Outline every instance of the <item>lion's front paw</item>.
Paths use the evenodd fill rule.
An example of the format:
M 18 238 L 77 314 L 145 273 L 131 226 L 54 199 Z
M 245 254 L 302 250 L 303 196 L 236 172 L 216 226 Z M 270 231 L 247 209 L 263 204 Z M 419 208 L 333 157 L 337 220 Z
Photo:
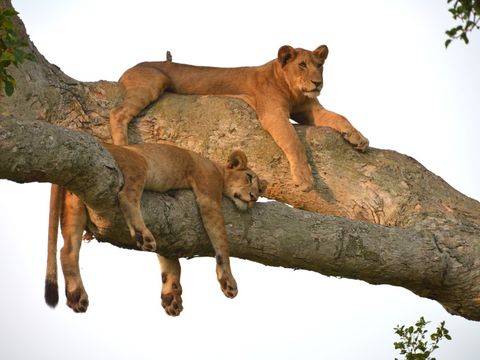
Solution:
M 219 282 L 222 290 L 225 296 L 229 298 L 233 298 L 238 294 L 238 290 L 236 282 L 232 275 L 226 275 L 226 274 L 219 278 Z
M 344 134 L 344 138 L 351 144 L 355 147 L 354 148 L 362 152 L 366 151 L 369 145 L 369 140 L 363 136 L 360 132 L 356 131 L 352 131 L 354 132 Z
M 89 304 L 88 296 L 84 289 L 80 288 L 78 288 L 73 291 L 67 291 L 66 295 L 67 297 L 67 304 L 74 312 L 78 313 L 82 313 L 86 312 Z
M 139 248 L 144 251 L 150 251 L 154 252 L 156 249 L 156 243 L 155 239 L 151 233 L 148 229 L 146 229 L 142 232 L 138 232 L 140 231 L 135 232 L 135 238 L 138 249 Z
M 301 191 L 303 192 L 307 192 L 313 189 L 313 178 L 308 168 L 307 171 L 297 171 L 293 173 L 293 178 L 295 186 Z
M 300 183 L 295 182 L 295 185 L 300 191 L 305 192 L 309 192 L 313 187 L 313 183 L 308 182 L 304 182 Z
M 181 311 L 183 310 L 182 301 L 182 296 L 181 298 L 182 290 L 181 285 L 174 282 L 171 287 L 169 292 L 164 292 L 163 288 L 162 291 L 161 298 L 162 302 L 162 306 L 167 314 L 171 316 L 176 316 L 180 315 Z

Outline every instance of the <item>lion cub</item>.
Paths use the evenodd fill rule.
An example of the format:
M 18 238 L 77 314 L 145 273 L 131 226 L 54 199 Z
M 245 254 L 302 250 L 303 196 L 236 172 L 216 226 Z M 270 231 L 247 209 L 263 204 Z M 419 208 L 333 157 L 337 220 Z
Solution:
M 132 237 L 141 250 L 156 251 L 156 240 L 144 223 L 140 208 L 140 201 L 143 190 L 162 192 L 174 189 L 192 189 L 206 230 L 215 251 L 217 278 L 223 292 L 230 299 L 237 295 L 237 285 L 230 268 L 228 244 L 221 204 L 222 194 L 231 199 L 239 210 L 245 211 L 255 203 L 264 189 L 264 184 L 253 171 L 248 168 L 246 155 L 241 151 L 234 151 L 229 157 L 226 165 L 221 166 L 191 151 L 167 144 L 148 144 L 121 146 L 103 144 L 115 160 L 123 174 L 124 184 L 118 195 L 119 203 Z M 78 255 L 83 232 L 86 226 L 86 208 L 73 193 L 59 194 L 63 199 L 61 228 L 65 243 L 61 253 L 62 269 L 64 274 L 67 298 L 67 305 L 77 312 L 86 312 L 88 305 L 88 297 L 82 283 L 78 263 Z M 162 304 L 167 314 L 175 316 L 180 314 L 182 308 L 180 277 L 180 264 L 178 259 L 166 258 L 158 255 L 162 268 Z M 56 234 L 49 233 L 49 245 L 45 294 L 46 303 L 54 307 L 58 301 L 58 289 L 56 277 Z M 59 202 L 51 208 L 51 217 L 58 217 Z

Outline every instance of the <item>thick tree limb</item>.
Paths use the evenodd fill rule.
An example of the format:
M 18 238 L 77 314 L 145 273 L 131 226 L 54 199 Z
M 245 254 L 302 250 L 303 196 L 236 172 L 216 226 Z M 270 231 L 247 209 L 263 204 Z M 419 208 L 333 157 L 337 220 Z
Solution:
M 479 227 L 464 227 L 449 220 L 437 223 L 435 229 L 425 230 L 431 223 L 409 228 L 394 228 L 294 209 L 276 202 L 258 204 L 248 213 L 238 213 L 226 198 L 224 208 L 232 255 L 270 265 L 312 270 L 328 275 L 361 279 L 374 284 L 389 284 L 403 286 L 420 295 L 437 300 L 450 311 L 474 319 L 480 319 L 478 292 L 479 256 L 478 235 Z M 91 208 L 91 229 L 100 241 L 107 241 L 117 246 L 135 249 L 135 244 L 131 239 L 118 209 L 114 195 L 121 178 L 110 156 L 90 138 L 82 133 L 49 125 L 43 122 L 26 122 L 5 120 L 0 123 L 1 140 L 0 145 L 0 177 L 18 181 L 54 181 L 71 188 L 79 187 L 83 199 Z M 212 255 L 212 249 L 199 217 L 193 196 L 189 190 L 170 195 L 146 192 L 142 204 L 147 225 L 159 240 L 159 253 L 184 257 Z M 81 159 L 67 156 L 60 166 L 64 151 L 45 151 L 45 137 L 53 144 L 68 137 L 68 152 L 82 155 Z M 30 136 L 18 137 L 17 129 L 35 133 L 38 143 L 32 144 Z M 75 174 L 93 172 L 102 176 L 90 176 L 91 182 Z M 110 189 L 103 192 L 105 201 L 98 201 L 99 189 L 103 188 L 109 183 Z M 66 180 L 65 173 L 73 167 L 76 173 Z M 449 248 L 447 244 L 456 244 L 456 248 Z
M 312 212 L 294 209 L 278 203 L 257 204 L 248 214 L 239 214 L 226 199 L 224 207 L 232 255 L 271 265 L 307 269 L 330 275 L 360 279 L 376 284 L 382 283 L 403 286 L 422 296 L 437 300 L 451 312 L 480 321 L 480 203 L 461 194 L 409 157 L 390 151 L 371 149 L 365 154 L 356 153 L 340 136 L 329 129 L 297 127 L 304 142 L 317 182 L 315 191 L 307 193 L 298 192 L 291 183 L 287 162 L 280 150 L 260 126 L 251 108 L 239 101 L 225 98 L 182 96 L 168 94 L 141 114 L 130 126 L 130 140 L 152 142 L 171 141 L 222 163 L 233 148 L 244 148 L 254 170 L 270 182 L 268 197 L 286 202 Z M 37 53 L 38 62 L 25 64 L 14 72 L 18 89 L 12 98 L 0 98 L 0 177 L 18 181 L 46 181 L 59 183 L 76 192 L 90 207 L 90 227 L 99 240 L 123 247 L 135 248 L 116 205 L 115 192 L 121 182 L 118 170 L 109 155 L 88 136 L 62 127 L 82 130 L 103 141 L 109 141 L 108 113 L 121 94 L 114 82 L 81 83 L 69 78 L 41 57 L 31 43 L 31 50 Z M 191 192 L 184 191 L 169 195 L 146 193 L 142 205 L 147 224 L 159 241 L 159 251 L 166 255 L 188 256 L 211 255 L 212 251 L 204 231 Z M 0 0 L 2 7 L 10 2 Z

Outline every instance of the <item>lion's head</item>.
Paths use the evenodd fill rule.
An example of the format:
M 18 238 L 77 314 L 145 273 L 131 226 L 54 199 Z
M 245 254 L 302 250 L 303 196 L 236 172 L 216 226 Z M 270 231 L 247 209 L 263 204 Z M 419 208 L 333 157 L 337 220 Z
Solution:
M 239 210 L 244 211 L 252 207 L 259 197 L 264 191 L 266 186 L 266 182 L 260 179 L 252 170 L 248 168 L 248 164 L 246 154 L 239 150 L 236 150 L 230 155 L 224 170 L 224 187 L 223 192 L 227 197 L 231 199 Z
M 286 79 L 290 86 L 291 90 L 297 93 L 299 92 L 309 98 L 315 98 L 319 95 L 323 85 L 323 65 L 328 55 L 328 46 L 322 45 L 313 51 L 310 51 L 285 45 L 280 48 L 278 52 L 278 60 L 284 73 Z

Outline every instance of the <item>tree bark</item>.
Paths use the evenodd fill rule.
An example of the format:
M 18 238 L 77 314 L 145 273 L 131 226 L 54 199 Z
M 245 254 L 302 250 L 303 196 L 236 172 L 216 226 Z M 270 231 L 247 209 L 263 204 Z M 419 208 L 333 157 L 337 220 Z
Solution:
M 238 213 L 226 198 L 223 204 L 232 255 L 270 265 L 312 270 L 327 275 L 361 279 L 373 284 L 390 284 L 405 287 L 419 295 L 439 301 L 450 313 L 480 321 L 480 203 L 458 192 L 410 157 L 391 151 L 370 148 L 366 153 L 358 153 L 335 132 L 327 128 L 295 126 L 305 146 L 316 181 L 315 190 L 308 193 L 299 192 L 291 183 L 288 163 L 280 149 L 260 126 L 253 111 L 242 101 L 222 97 L 166 95 L 142 112 L 129 128 L 130 142 L 171 142 L 223 163 L 233 148 L 241 148 L 246 152 L 252 168 L 269 182 L 267 197 L 293 205 L 296 209 L 277 202 L 260 203 L 247 213 Z M 117 205 L 116 194 L 123 179 L 113 159 L 94 139 L 109 142 L 108 112 L 119 101 L 121 94 L 115 82 L 82 83 L 68 77 L 42 57 L 33 44 L 29 44 L 38 61 L 10 69 L 17 81 L 16 93 L 10 98 L 0 95 L 0 177 L 19 182 L 42 181 L 60 184 L 77 193 L 89 207 L 89 226 L 98 240 L 122 247 L 135 248 Z M 146 192 L 142 200 L 142 209 L 147 225 L 158 240 L 158 251 L 165 255 L 187 257 L 213 255 L 212 249 L 205 233 L 191 191 L 179 191 L 167 194 Z M 17 19 L 18 32 L 28 40 L 23 24 Z M 1 7 L 12 6 L 8 0 L 0 0 Z

